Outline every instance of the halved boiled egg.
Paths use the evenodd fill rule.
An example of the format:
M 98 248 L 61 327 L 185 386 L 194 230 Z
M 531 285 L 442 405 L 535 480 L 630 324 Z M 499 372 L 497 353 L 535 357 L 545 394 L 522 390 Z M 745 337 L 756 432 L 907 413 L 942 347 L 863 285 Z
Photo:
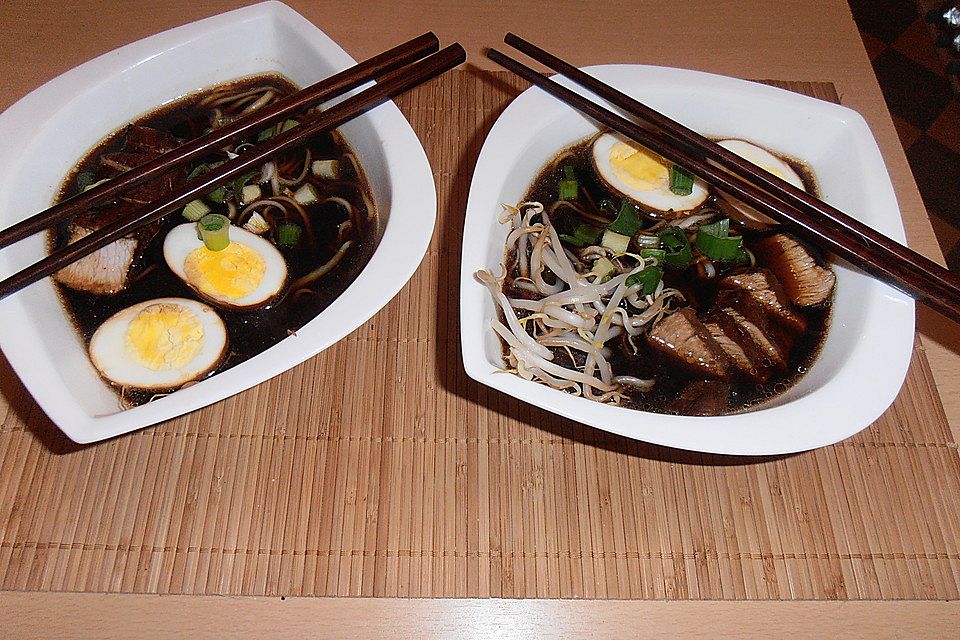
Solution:
M 282 255 L 271 242 L 239 227 L 230 224 L 229 231 L 230 245 L 219 251 L 210 251 L 198 237 L 196 223 L 186 223 L 173 228 L 166 236 L 163 247 L 164 258 L 171 270 L 202 297 L 216 304 L 232 308 L 249 309 L 259 307 L 269 303 L 280 293 L 287 279 L 287 264 Z
M 705 183 L 698 178 L 694 178 L 693 189 L 689 195 L 677 195 L 670 190 L 670 168 L 673 163 L 619 134 L 605 133 L 595 139 L 592 148 L 592 160 L 597 175 L 613 190 L 651 209 L 662 212 L 676 212 L 687 211 L 697 208 L 706 200 L 708 193 Z
M 802 180 L 792 167 L 783 160 L 766 150 L 751 143 L 737 139 L 718 140 L 717 144 L 802 190 L 807 190 Z M 778 223 L 738 199 L 727 194 L 723 194 L 727 201 L 744 216 L 744 220 L 748 225 L 762 227 Z
M 224 323 L 214 309 L 203 303 L 183 298 L 160 298 L 143 302 L 124 309 L 107 319 L 94 333 L 89 346 L 91 360 L 102 376 L 117 385 L 142 389 L 174 389 L 215 369 L 226 353 L 227 333 Z

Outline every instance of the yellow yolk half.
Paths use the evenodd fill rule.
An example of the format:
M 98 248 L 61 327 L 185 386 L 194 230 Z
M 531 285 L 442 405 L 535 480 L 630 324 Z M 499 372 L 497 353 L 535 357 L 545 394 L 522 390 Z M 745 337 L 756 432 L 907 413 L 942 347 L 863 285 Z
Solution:
M 130 321 L 125 336 L 126 351 L 134 361 L 151 370 L 164 371 L 182 367 L 193 360 L 200 351 L 203 343 L 204 331 L 200 320 L 193 312 L 177 304 L 159 303 L 145 307 Z
M 626 185 L 639 191 L 651 191 L 669 183 L 669 170 L 665 162 L 661 157 L 645 148 L 641 147 L 637 148 L 623 142 L 619 142 L 610 149 L 609 156 L 610 164 L 617 179 Z
M 195 249 L 187 257 L 184 263 L 184 271 L 188 281 L 205 293 L 219 298 L 238 299 L 250 294 L 259 286 L 266 272 L 266 263 L 261 255 L 244 244 L 232 241 L 226 248 L 220 251 L 211 251 L 204 246 Z

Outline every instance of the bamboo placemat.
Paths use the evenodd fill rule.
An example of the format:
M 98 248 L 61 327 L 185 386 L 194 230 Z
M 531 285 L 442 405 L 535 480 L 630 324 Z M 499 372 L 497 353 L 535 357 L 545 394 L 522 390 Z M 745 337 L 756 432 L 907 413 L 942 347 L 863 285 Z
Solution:
M 485 133 L 519 85 L 507 74 L 453 72 L 399 100 L 432 158 L 440 196 L 439 225 L 426 259 L 412 281 L 386 309 L 336 346 L 289 372 L 239 396 L 165 424 L 86 448 L 70 444 L 35 405 L 0 358 L 0 589 L 222 594 L 592 598 L 747 599 L 954 599 L 960 597 L 960 464 L 923 351 L 916 347 L 907 383 L 893 407 L 869 429 L 843 443 L 804 454 L 774 459 L 727 458 L 676 451 L 612 436 L 532 408 L 467 380 L 459 360 L 457 313 L 461 228 L 469 177 Z M 831 84 L 780 83 L 795 90 L 836 101 Z

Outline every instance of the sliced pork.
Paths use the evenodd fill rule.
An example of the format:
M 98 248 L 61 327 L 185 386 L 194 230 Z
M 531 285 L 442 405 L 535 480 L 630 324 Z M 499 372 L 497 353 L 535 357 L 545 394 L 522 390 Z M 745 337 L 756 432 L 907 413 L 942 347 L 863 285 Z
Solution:
M 807 249 L 793 237 L 782 233 L 778 233 L 760 240 L 754 244 L 754 251 L 770 268 L 782 285 L 787 295 L 794 304 L 803 307 L 820 305 L 829 300 L 835 285 L 836 277 L 832 271 L 819 265 Z
M 692 308 L 687 307 L 661 320 L 653 329 L 647 339 L 650 346 L 685 370 L 699 376 L 725 380 L 730 377 L 730 363 L 723 350 L 697 316 Z
M 758 269 L 727 276 L 720 280 L 721 287 L 746 292 L 763 307 L 767 314 L 792 332 L 797 334 L 805 332 L 806 327 L 806 319 L 794 309 L 790 301 L 778 280 L 768 269 Z
M 139 244 L 136 238 L 122 238 L 65 267 L 54 274 L 54 278 L 60 283 L 73 289 L 101 295 L 114 294 L 125 288 L 127 284 L 130 270 Z M 92 233 L 94 229 L 73 224 L 70 228 L 68 242 L 72 243 Z

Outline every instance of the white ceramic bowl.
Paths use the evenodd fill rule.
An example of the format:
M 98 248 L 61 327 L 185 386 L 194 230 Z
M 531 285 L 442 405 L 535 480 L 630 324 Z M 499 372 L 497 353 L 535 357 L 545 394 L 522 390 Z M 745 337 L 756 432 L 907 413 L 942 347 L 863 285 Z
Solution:
M 500 342 L 488 325 L 496 312 L 486 289 L 474 280 L 473 273 L 484 268 L 500 274 L 507 228 L 496 221 L 503 203 L 517 204 L 542 166 L 560 150 L 596 132 L 596 124 L 537 88 L 530 88 L 510 104 L 493 127 L 480 154 L 469 195 L 464 232 L 461 278 L 461 337 L 465 370 L 473 379 L 539 407 L 595 427 L 649 442 L 698 451 L 729 454 L 779 454 L 806 450 L 842 440 L 871 424 L 891 403 L 900 389 L 910 360 L 914 335 L 914 305 L 911 299 L 840 261 L 832 263 L 837 275 L 837 291 L 829 333 L 820 356 L 809 372 L 789 391 L 748 413 L 715 417 L 687 417 L 655 414 L 603 405 L 496 371 L 503 367 Z M 688 70 L 634 65 L 603 65 L 587 71 L 709 137 L 743 138 L 808 162 L 817 178 L 823 199 L 901 243 L 905 239 L 895 195 L 876 143 L 863 118 L 851 109 L 760 84 Z M 564 84 L 590 96 L 587 92 L 564 80 Z
M 389 102 L 340 128 L 359 157 L 368 177 L 383 226 L 383 236 L 366 269 L 336 301 L 293 336 L 240 365 L 156 402 L 122 411 L 117 397 L 92 368 L 83 345 L 63 310 L 49 281 L 42 281 L 0 302 L 0 347 L 23 382 L 50 418 L 75 442 L 96 441 L 168 419 L 235 394 L 295 366 L 342 338 L 376 313 L 401 289 L 419 265 L 433 232 L 436 208 L 435 187 L 428 161 L 415 134 L 396 106 Z M 311 23 L 280 2 L 266 2 L 186 25 L 125 46 L 77 67 L 30 93 L 0 116 L 0 227 L 5 227 L 50 205 L 62 180 L 76 162 L 107 133 L 172 99 L 220 82 L 266 72 L 279 73 L 303 87 L 355 63 L 347 53 Z M 45 255 L 45 238 L 40 234 L 0 252 L 0 276 L 5 277 Z

